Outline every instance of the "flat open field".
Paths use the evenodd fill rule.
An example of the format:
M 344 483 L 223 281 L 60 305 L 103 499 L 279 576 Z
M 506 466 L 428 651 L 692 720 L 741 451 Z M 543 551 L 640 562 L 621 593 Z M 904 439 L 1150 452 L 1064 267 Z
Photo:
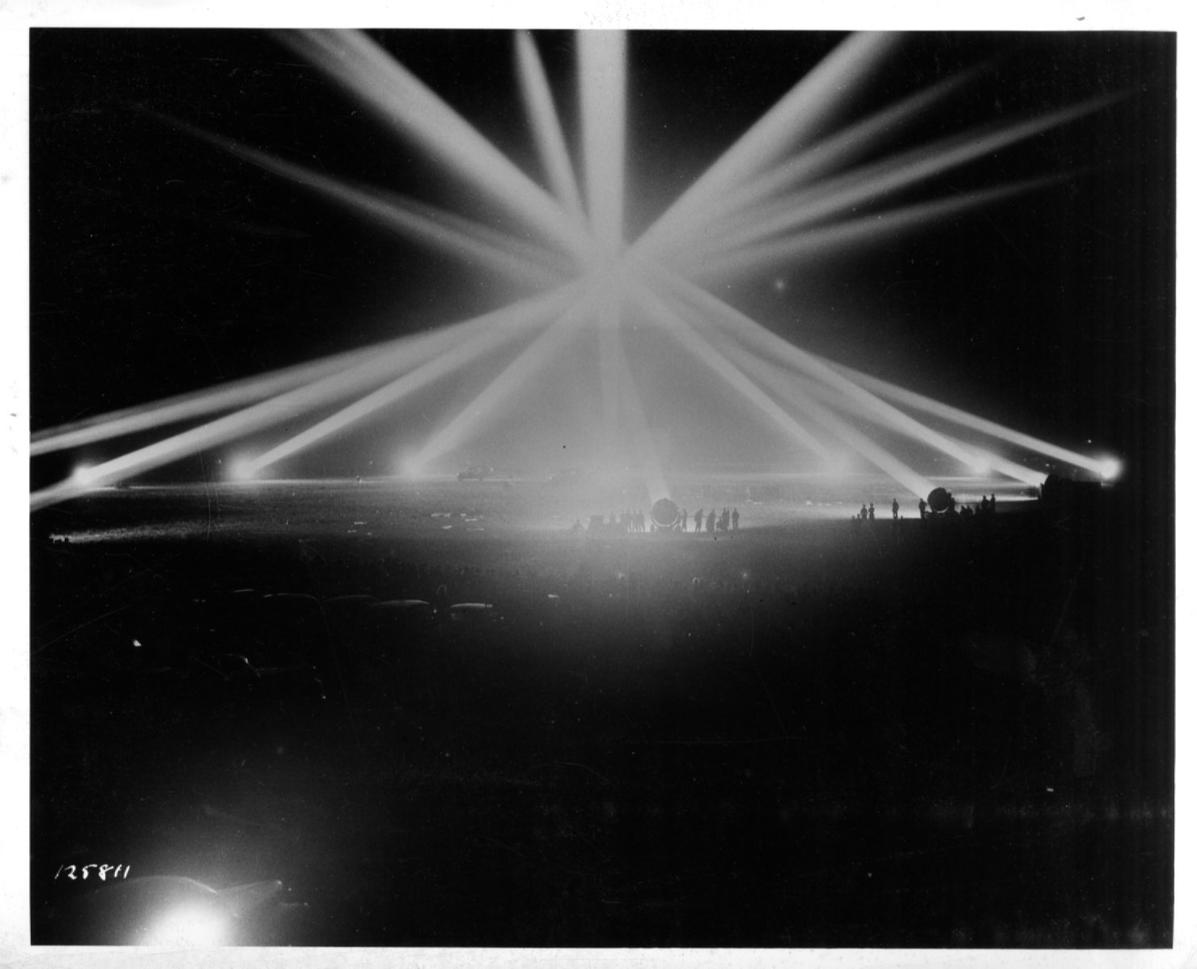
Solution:
M 572 522 L 648 504 L 635 497 L 522 482 L 448 482 L 420 487 L 341 482 L 110 491 L 34 516 L 33 575 L 32 889 L 35 943 L 94 940 L 98 930 L 72 917 L 84 889 L 54 876 L 62 864 L 127 863 L 136 875 L 186 875 L 218 888 L 276 877 L 305 909 L 247 941 L 316 945 L 691 946 L 1160 946 L 1171 940 L 1173 700 L 1170 564 L 1115 492 L 1081 510 L 1007 501 L 996 516 L 922 523 L 911 506 L 893 523 L 881 482 L 859 482 L 850 496 L 816 485 L 726 479 L 679 488 L 679 505 L 740 508 L 738 534 L 595 536 L 571 531 Z M 878 521 L 849 521 L 862 500 L 876 501 Z

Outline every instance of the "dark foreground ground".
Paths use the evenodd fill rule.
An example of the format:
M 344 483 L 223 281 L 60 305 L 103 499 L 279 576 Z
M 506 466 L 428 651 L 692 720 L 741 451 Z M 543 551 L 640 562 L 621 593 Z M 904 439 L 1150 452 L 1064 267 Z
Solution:
M 100 940 L 96 926 L 77 915 L 95 885 L 62 878 L 63 864 L 129 864 L 133 876 L 182 875 L 216 887 L 280 878 L 302 910 L 244 935 L 245 941 L 315 945 L 1166 947 L 1172 934 L 1173 667 L 1168 549 L 1151 548 L 1115 494 L 1086 511 L 1033 509 L 963 522 L 808 520 L 749 529 L 714 540 L 668 534 L 605 538 L 521 527 L 502 491 L 446 488 L 428 505 L 330 487 L 262 496 L 134 492 L 54 510 L 33 523 L 32 893 L 35 944 Z M 487 610 L 448 610 L 463 601 L 493 604 Z M 49 532 L 75 535 L 70 545 L 48 541 Z M 425 599 L 430 607 L 378 603 Z

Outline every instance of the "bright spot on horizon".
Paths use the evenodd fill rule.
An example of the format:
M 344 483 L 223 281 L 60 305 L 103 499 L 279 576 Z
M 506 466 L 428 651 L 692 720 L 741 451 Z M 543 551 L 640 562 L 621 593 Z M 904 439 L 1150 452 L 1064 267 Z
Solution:
M 392 466 L 394 475 L 405 480 L 413 480 L 422 476 L 424 470 L 417 461 L 415 454 L 407 453 L 396 456 Z
M 1122 471 L 1122 463 L 1118 458 L 1111 457 L 1105 459 L 1100 463 L 1099 472 L 1103 480 L 1110 481 L 1117 479 L 1120 475 Z
M 240 482 L 253 480 L 256 476 L 252 461 L 248 457 L 240 456 L 228 460 L 227 467 L 227 477 L 229 481 Z
M 72 472 L 71 480 L 81 486 L 89 486 L 92 482 L 92 477 L 93 467 L 89 464 L 78 464 Z
M 776 277 L 773 281 L 773 288 L 777 293 L 785 292 L 788 287 L 788 281 L 783 277 Z
M 140 941 L 141 945 L 183 948 L 214 947 L 224 945 L 227 940 L 227 930 L 226 919 L 216 912 L 201 908 L 183 908 L 170 913 L 153 925 Z

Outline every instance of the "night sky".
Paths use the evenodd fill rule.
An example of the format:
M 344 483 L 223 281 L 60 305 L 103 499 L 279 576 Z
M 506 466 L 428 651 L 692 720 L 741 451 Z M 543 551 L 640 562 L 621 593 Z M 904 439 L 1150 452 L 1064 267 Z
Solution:
M 459 319 L 501 305 L 516 293 L 509 285 L 397 238 L 330 202 L 189 136 L 163 119 L 174 118 L 347 180 L 414 196 L 507 228 L 415 147 L 400 140 L 269 33 L 230 31 L 37 29 L 31 33 L 31 416 L 34 431 Z M 883 200 L 882 208 L 1041 175 L 1069 173 L 1058 185 L 948 219 L 927 230 L 742 281 L 720 294 L 800 345 L 1071 448 L 1123 455 L 1134 478 L 1171 478 L 1174 359 L 1175 42 L 1164 34 L 937 34 L 912 34 L 852 103 L 852 120 L 961 69 L 985 63 L 983 74 L 887 145 L 893 151 L 984 125 L 1032 116 L 1106 92 L 1127 95 L 1111 107 Z M 842 38 L 828 33 L 633 33 L 629 43 L 629 233 L 640 229 Z M 382 31 L 373 36 L 543 185 L 516 82 L 510 33 Z M 577 127 L 572 35 L 536 34 L 571 144 Z M 110 457 L 142 439 L 96 447 L 87 459 Z M 35 481 L 62 473 L 61 460 L 34 466 Z

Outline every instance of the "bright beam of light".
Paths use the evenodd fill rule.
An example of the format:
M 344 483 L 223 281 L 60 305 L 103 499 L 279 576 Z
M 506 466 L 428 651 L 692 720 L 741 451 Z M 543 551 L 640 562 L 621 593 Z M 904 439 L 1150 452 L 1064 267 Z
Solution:
M 652 246 L 637 244 L 638 255 L 651 256 L 684 246 L 685 240 L 733 213 L 743 211 L 779 193 L 807 183 L 868 153 L 912 118 L 925 111 L 980 73 L 980 68 L 959 73 L 912 95 L 820 142 L 741 187 L 712 202 L 685 222 L 675 219 L 671 233 L 657 235 Z
M 485 421 L 493 419 L 503 401 L 518 389 L 526 389 L 537 370 L 544 366 L 575 332 L 594 307 L 594 295 L 592 291 L 578 299 L 551 325 L 534 339 L 477 397 L 431 437 L 428 441 L 407 463 L 409 474 L 421 475 L 434 460 L 450 452 L 478 431 Z
M 663 275 L 664 281 L 686 301 L 699 307 L 703 315 L 712 318 L 762 357 L 783 362 L 846 396 L 893 426 L 903 428 L 929 445 L 967 464 L 972 459 L 972 454 L 957 443 L 928 428 L 871 393 L 819 358 L 790 343 L 738 310 L 702 289 L 675 276 Z
M 407 347 L 369 358 L 355 366 L 226 416 L 92 467 L 85 483 L 71 479 L 31 494 L 31 511 L 82 495 L 92 488 L 122 480 L 263 429 L 349 396 L 392 376 L 396 370 L 420 362 L 436 352 L 442 352 L 459 341 L 485 331 L 512 317 L 521 317 L 534 321 L 554 312 L 575 298 L 572 288 L 566 287 L 549 294 L 520 302 L 438 331 L 435 335 L 438 339 L 423 345 L 419 360 L 412 360 Z
M 744 134 L 691 185 L 641 237 L 635 246 L 651 249 L 659 236 L 669 236 L 675 222 L 685 223 L 695 211 L 702 211 L 748 179 L 775 162 L 788 151 L 815 135 L 838 115 L 860 84 L 897 43 L 898 35 L 865 33 L 850 36 L 801 80 Z
M 282 31 L 276 36 L 358 97 L 392 129 L 418 143 L 508 213 L 544 235 L 582 263 L 589 263 L 593 250 L 592 242 L 559 204 L 446 103 L 363 33 L 350 31 Z
M 583 157 L 588 210 L 599 250 L 609 256 L 617 254 L 623 243 L 624 161 L 626 130 L 626 35 L 623 31 L 589 30 L 577 32 Z
M 580 222 L 584 219 L 582 201 L 563 133 L 542 62 L 533 39 L 528 31 L 519 31 L 515 34 L 518 73 L 522 95 L 540 156 L 552 190 L 571 215 Z
M 414 200 L 357 187 L 184 123 L 166 119 L 173 125 L 271 173 L 278 175 L 367 216 L 376 223 L 405 237 L 424 242 L 455 257 L 500 273 L 520 283 L 540 289 L 559 284 L 569 267 L 562 264 L 556 255 L 483 225 Z
M 725 255 L 700 256 L 674 263 L 685 274 L 693 278 L 711 281 L 762 272 L 780 264 L 791 267 L 800 261 L 818 258 L 844 248 L 863 247 L 885 241 L 895 235 L 915 230 L 979 206 L 992 203 L 1061 182 L 1066 176 L 1056 175 L 893 209 L 841 223 L 804 232 L 796 236 L 746 247 Z
M 767 417 L 790 439 L 827 460 L 832 458 L 824 445 L 804 427 L 796 421 L 739 369 L 702 337 L 688 322 L 646 287 L 636 287 L 631 293 L 648 315 L 682 346 Z
M 410 346 L 416 340 L 429 338 L 429 333 L 416 337 L 408 337 L 227 383 L 222 385 L 104 414 L 37 432 L 32 438 L 31 455 L 41 455 L 206 416 L 252 403 L 341 371 L 377 354 L 388 352 L 401 342 Z
M 1017 431 L 864 373 L 836 364 L 836 369 L 861 385 L 886 398 L 925 413 L 929 413 L 950 423 L 983 433 L 1034 452 L 1101 475 L 1106 464 L 1101 460 L 1089 457 Z
M 457 326 L 471 326 L 471 320 L 426 332 L 415 334 L 220 385 L 104 414 L 37 432 L 32 436 L 31 455 L 37 456 L 182 422 L 241 407 L 350 369 L 364 361 L 380 357 L 417 363 L 449 346 L 460 337 Z
M 646 419 L 642 399 L 629 365 L 623 341 L 617 332 L 615 342 L 615 362 L 618 369 L 617 389 L 625 412 L 628 416 L 637 463 L 642 473 L 651 503 L 661 498 L 671 498 L 671 492 L 667 484 L 656 446 Z
M 725 351 L 739 366 L 758 380 L 776 396 L 809 416 L 892 479 L 918 497 L 927 496 L 934 486 L 929 480 L 911 468 L 886 449 L 798 388 L 786 372 L 775 364 L 726 343 Z
M 810 381 L 803 381 L 803 390 L 835 408 L 849 411 L 858 417 L 901 434 L 924 445 L 928 444 L 927 435 L 937 433 L 911 418 L 902 422 L 895 422 L 880 414 L 873 408 L 869 408 L 829 387 Z M 1030 485 L 1040 485 L 1044 478 L 1043 473 L 1014 462 L 993 453 L 965 443 L 948 435 L 941 435 L 944 439 L 953 442 L 961 453 L 966 453 L 970 456 L 966 463 L 971 471 L 980 474 L 994 471 Z
M 919 148 L 795 195 L 746 212 L 736 220 L 740 227 L 723 233 L 715 239 L 718 250 L 730 251 L 776 235 L 790 232 L 828 218 L 875 202 L 886 195 L 900 190 L 1050 129 L 1089 114 L 1111 103 L 1115 98 L 1107 96 L 1092 99 L 1077 105 L 984 134 L 977 131 Z
M 398 402 L 435 381 L 475 361 L 480 357 L 496 350 L 526 330 L 531 321 L 525 317 L 511 317 L 494 322 L 490 328 L 458 345 L 276 446 L 248 464 L 247 471 L 252 476 L 279 461 L 309 448 L 333 434 L 341 432 L 385 407 Z
M 601 447 L 605 459 L 614 453 L 619 436 L 620 374 L 619 364 L 620 346 L 621 302 L 616 294 L 605 293 L 598 306 L 596 320 L 598 332 L 603 437 Z

